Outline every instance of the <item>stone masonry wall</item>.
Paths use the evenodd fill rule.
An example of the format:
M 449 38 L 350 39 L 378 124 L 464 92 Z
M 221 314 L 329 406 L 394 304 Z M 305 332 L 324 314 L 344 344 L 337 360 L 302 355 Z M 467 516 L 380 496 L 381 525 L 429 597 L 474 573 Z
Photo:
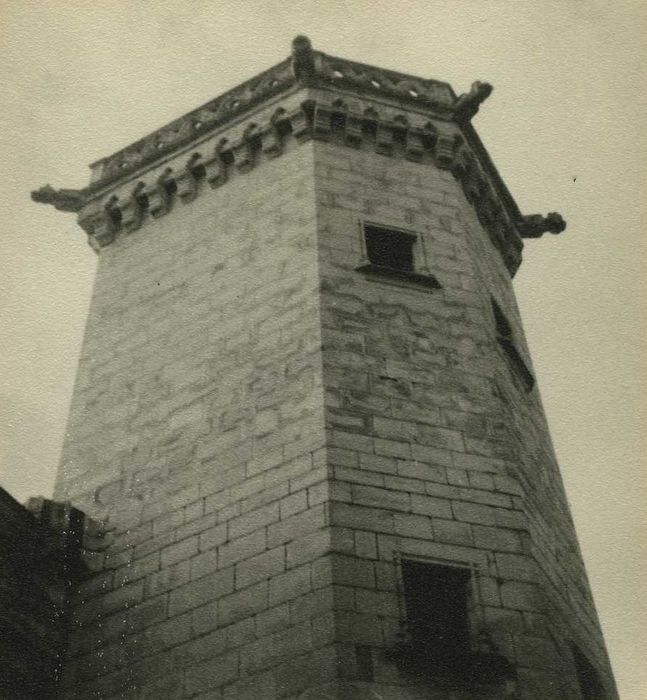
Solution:
M 311 683 L 328 681 L 334 676 L 331 569 L 328 552 L 326 460 L 324 454 L 323 408 L 312 144 L 292 145 L 280 158 L 262 163 L 246 175 L 232 174 L 225 188 L 213 190 L 201 181 L 202 194 L 190 204 L 175 203 L 170 213 L 158 220 L 147 220 L 138 232 L 121 236 L 102 251 L 55 495 L 107 524 L 108 551 L 87 559 L 95 573 L 79 588 L 63 689 L 63 698 L 291 698 Z
M 213 189 L 201 180 L 199 197 L 185 205 L 177 200 L 159 220 L 148 214 L 138 231 L 120 234 L 102 250 L 55 495 L 105 523 L 107 550 L 87 553 L 91 574 L 77 592 L 62 696 L 66 699 L 150 698 L 360 700 L 376 692 L 391 700 L 445 697 L 446 690 L 421 688 L 398 670 L 392 652 L 405 615 L 398 559 L 407 556 L 472 568 L 471 632 L 486 631 L 515 668 L 523 700 L 579 699 L 570 645 L 574 641 L 606 679 L 609 699 L 616 695 L 537 389 L 529 389 L 498 341 L 491 304 L 494 298 L 512 323 L 515 347 L 531 369 L 508 270 L 452 174 L 435 166 L 431 152 L 408 153 L 423 162 L 406 161 L 395 134 L 393 157 L 376 154 L 362 138 L 343 139 L 338 117 L 328 123 L 314 111 L 315 137 L 332 141 L 298 143 L 286 134 L 282 155 L 229 169 L 226 186 Z M 415 270 L 434 274 L 442 289 L 367 275 L 355 269 L 364 259 L 361 222 L 411 229 L 416 235 Z M 455 690 L 457 699 L 503 697 L 501 686 Z M 445 135 L 458 127 L 439 123 Z
M 519 351 L 531 367 L 508 273 L 453 176 L 429 163 L 420 164 L 359 149 L 342 149 L 335 142 L 315 144 L 315 169 L 322 286 L 322 332 L 328 456 L 331 472 L 331 517 L 338 638 L 346 650 L 343 674 L 358 697 L 362 686 L 389 698 L 419 698 L 421 690 L 399 673 L 389 656 L 405 613 L 397 560 L 406 555 L 472 566 L 474 573 L 473 633 L 486 629 L 517 670 L 520 696 L 525 699 L 580 698 L 567 640 L 576 641 L 606 678 L 609 698 L 616 696 L 537 390 L 524 387 L 496 340 L 490 297 L 495 299 L 511 321 Z M 420 236 L 414 247 L 416 270 L 427 269 L 443 284 L 440 290 L 368 276 L 354 269 L 362 262 L 361 221 L 409 229 Z M 360 682 L 354 653 L 357 646 L 371 648 L 375 683 Z M 501 689 L 471 688 L 464 697 L 502 697 Z

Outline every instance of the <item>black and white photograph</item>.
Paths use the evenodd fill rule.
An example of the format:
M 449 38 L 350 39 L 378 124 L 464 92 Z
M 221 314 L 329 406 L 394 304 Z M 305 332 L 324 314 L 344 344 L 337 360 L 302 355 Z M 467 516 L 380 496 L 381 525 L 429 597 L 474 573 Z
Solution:
M 298 1 L 60 0 L 44 3 L 7 0 L 0 4 L 0 327 L 0 700 L 643 700 L 647 695 L 647 468 L 647 274 L 647 4 L 639 0 L 526 0 Z

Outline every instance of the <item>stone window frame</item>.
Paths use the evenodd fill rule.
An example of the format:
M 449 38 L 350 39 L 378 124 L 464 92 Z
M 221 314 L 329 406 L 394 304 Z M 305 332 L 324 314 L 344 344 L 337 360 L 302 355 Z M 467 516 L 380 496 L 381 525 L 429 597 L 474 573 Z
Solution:
M 418 232 L 387 223 L 361 219 L 358 223 L 358 232 L 361 255 L 359 265 L 355 267 L 356 271 L 364 273 L 367 278 L 400 286 L 412 286 L 424 288 L 431 290 L 443 288 L 435 276 L 430 273 L 427 264 L 426 253 L 422 237 Z M 367 230 L 371 228 L 390 232 L 410 239 L 412 247 L 413 269 L 409 270 L 400 268 L 383 266 L 374 264 L 369 258 L 366 240 Z

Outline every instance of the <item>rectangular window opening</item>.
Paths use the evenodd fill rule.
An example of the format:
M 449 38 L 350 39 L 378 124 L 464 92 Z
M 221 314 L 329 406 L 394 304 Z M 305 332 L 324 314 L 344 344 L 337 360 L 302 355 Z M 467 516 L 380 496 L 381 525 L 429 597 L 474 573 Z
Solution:
M 407 560 L 402 560 L 402 570 L 407 626 L 416 663 L 426 673 L 457 673 L 471 650 L 470 640 L 469 607 L 471 574 L 469 569 Z
M 413 245 L 416 239 L 414 235 L 393 229 L 385 228 L 372 225 L 364 225 L 364 231 L 367 254 L 370 263 L 379 267 L 389 268 L 407 272 L 414 272 L 414 266 Z

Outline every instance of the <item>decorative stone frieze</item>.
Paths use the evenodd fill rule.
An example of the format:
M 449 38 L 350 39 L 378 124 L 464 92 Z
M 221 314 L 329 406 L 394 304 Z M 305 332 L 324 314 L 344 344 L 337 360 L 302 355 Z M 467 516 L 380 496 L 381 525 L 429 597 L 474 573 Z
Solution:
M 313 50 L 308 39 L 301 36 L 294 39 L 291 57 L 252 79 L 115 154 L 94 164 L 92 184 L 81 190 L 55 190 L 48 185 L 32 193 L 33 200 L 54 205 L 59 210 L 79 213 L 79 223 L 89 235 L 96 250 L 112 242 L 118 230 L 128 233 L 138 229 L 149 213 L 154 219 L 165 215 L 178 200 L 185 204 L 195 199 L 199 191 L 198 180 L 204 178 L 211 188 L 222 186 L 231 176 L 247 173 L 265 158 L 278 158 L 290 141 L 334 140 L 352 148 L 370 148 L 383 155 L 433 164 L 450 172 L 458 179 L 492 241 L 502 255 L 512 275 L 521 263 L 521 237 L 536 238 L 546 231 L 559 232 L 566 226 L 559 215 L 523 217 L 496 171 L 469 122 L 492 91 L 492 85 L 476 81 L 469 92 L 457 97 L 447 83 L 423 79 L 336 58 Z M 271 114 L 262 106 L 275 100 Z M 189 156 L 185 148 L 194 142 L 194 151 Z

